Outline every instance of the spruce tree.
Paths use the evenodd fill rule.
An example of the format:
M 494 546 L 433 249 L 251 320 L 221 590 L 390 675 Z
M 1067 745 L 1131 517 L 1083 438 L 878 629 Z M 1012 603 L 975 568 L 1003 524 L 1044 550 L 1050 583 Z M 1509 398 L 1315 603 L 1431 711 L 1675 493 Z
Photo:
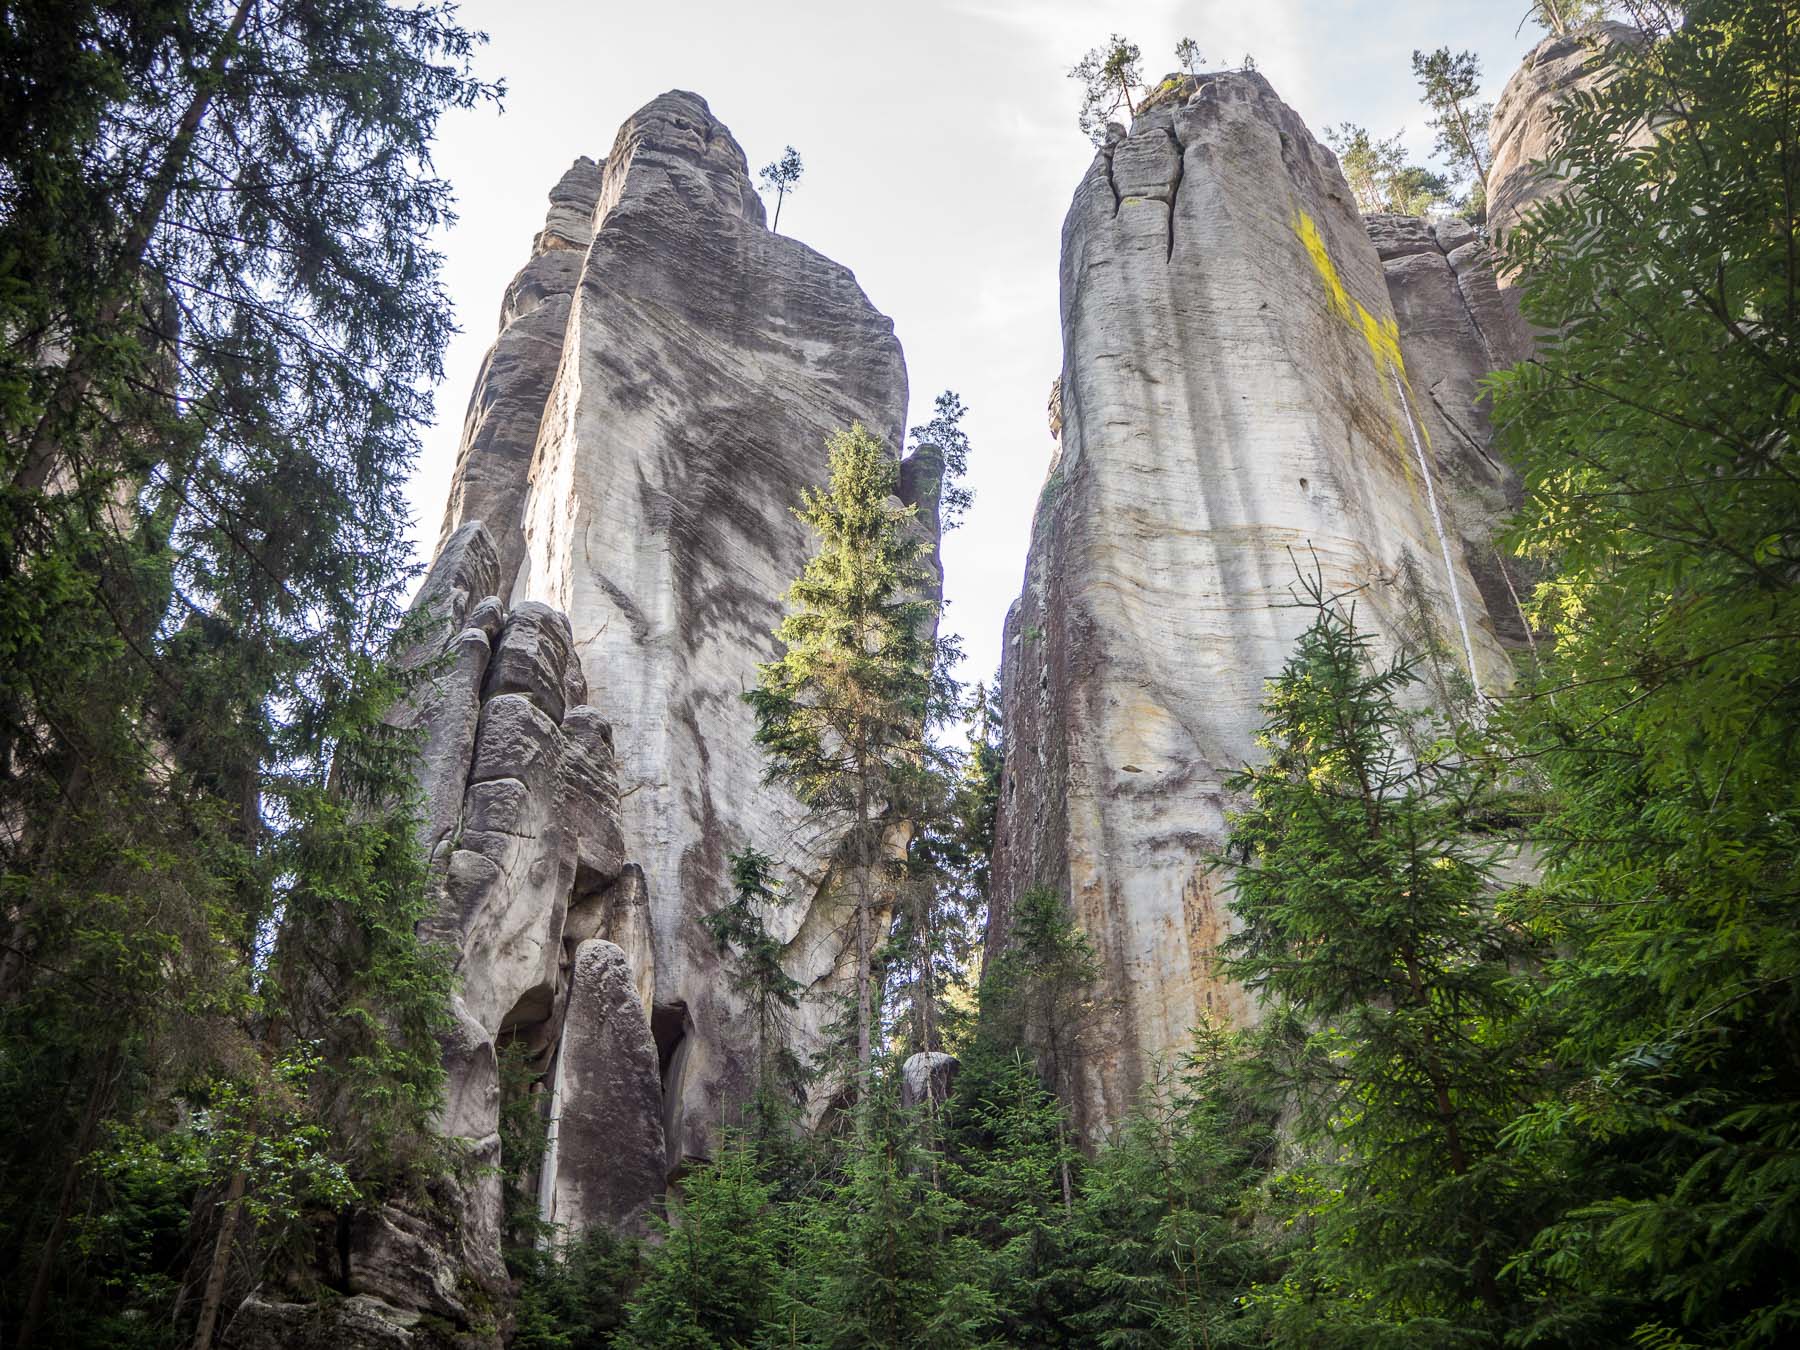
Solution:
M 791 611 L 775 632 L 785 653 L 759 668 L 760 687 L 744 695 L 756 714 L 756 741 L 768 757 L 767 780 L 787 784 L 812 811 L 844 828 L 839 884 L 848 891 L 855 978 L 853 1015 L 859 1092 L 866 1093 L 872 1059 L 874 1008 L 873 960 L 880 921 L 892 899 L 893 871 L 884 855 L 909 778 L 926 762 L 928 729 L 955 705 L 946 663 L 949 645 L 932 636 L 939 605 L 926 560 L 926 545 L 911 528 L 912 510 L 894 499 L 898 466 L 890 450 L 859 424 L 829 439 L 831 478 L 827 490 L 807 490 L 797 514 L 817 535 L 821 544 L 785 597 Z
M 660 1225 L 661 1241 L 647 1250 L 642 1281 L 630 1300 L 628 1324 L 616 1343 L 631 1350 L 722 1350 L 726 1347 L 749 1347 L 772 1316 L 782 1268 L 778 1237 L 781 1221 L 769 1184 L 759 1177 L 754 1150 L 741 1140 L 729 1140 L 715 1160 L 684 1175 L 671 1222 Z
M 1081 1273 L 1078 1303 L 1069 1320 L 1096 1344 L 1192 1347 L 1264 1344 L 1263 1328 L 1250 1306 L 1255 1289 L 1277 1274 L 1272 1242 L 1254 1220 L 1260 1185 L 1273 1163 L 1276 1141 L 1271 1115 L 1255 1105 L 1243 1074 L 1243 1050 L 1233 1035 L 1216 1026 L 1202 1023 L 1180 1065 L 1160 1070 L 1086 1170 L 1073 1221 L 1069 1261 Z
M 1315 582 L 1308 587 L 1314 619 L 1265 699 L 1267 763 L 1232 776 L 1226 788 L 1248 804 L 1231 820 L 1232 908 L 1240 929 L 1224 944 L 1221 970 L 1266 1000 L 1272 1024 L 1297 1027 L 1297 1052 L 1267 1061 L 1297 1116 L 1296 1139 L 1317 1151 L 1316 1175 L 1327 1197 L 1313 1207 L 1311 1240 L 1275 1309 L 1277 1335 L 1352 1343 L 1360 1337 L 1406 1337 L 1409 1344 L 1498 1344 L 1517 1308 L 1503 1272 L 1519 1241 L 1508 1201 L 1515 1178 L 1499 1147 L 1501 1131 L 1529 1093 L 1527 1045 L 1518 1032 L 1523 989 L 1512 968 L 1531 951 L 1522 930 L 1496 910 L 1489 882 L 1496 850 L 1479 848 L 1473 836 L 1502 807 L 1491 775 L 1404 707 L 1416 677 L 1410 658 L 1375 664 L 1371 637 Z
M 976 1346 L 985 1343 L 992 1318 L 988 1290 L 966 1277 L 980 1266 L 980 1253 L 961 1231 L 961 1206 L 933 1180 L 942 1173 L 933 1153 L 920 1146 L 915 1122 L 900 1107 L 893 1075 L 886 1075 L 858 1106 L 858 1127 L 845 1143 L 838 1173 L 815 1200 L 797 1205 L 794 1250 L 770 1342 L 851 1350 Z
M 962 1273 L 960 1283 L 971 1290 L 962 1303 L 986 1318 L 986 1333 L 996 1343 L 1046 1346 L 1070 1343 L 1069 1313 L 1077 1304 L 1081 1275 L 1064 1188 L 1064 1178 L 1079 1171 L 1080 1159 L 1067 1126 L 1064 1106 L 1044 1087 L 1030 1054 L 977 1041 L 963 1052 L 962 1066 L 945 1116 L 949 1158 L 943 1171 L 945 1185 L 960 1203 L 958 1226 L 982 1256 Z
M 750 1143 L 765 1154 L 777 1149 L 795 1124 L 798 1097 L 804 1086 L 805 1070 L 791 1044 L 791 1014 L 798 1009 L 804 987 L 782 967 L 783 945 L 769 933 L 764 915 L 783 903 L 772 858 L 751 847 L 730 856 L 733 894 L 725 906 L 703 917 L 702 923 L 733 967 L 732 984 L 746 1003 L 755 1028 L 755 1084 L 746 1112 Z

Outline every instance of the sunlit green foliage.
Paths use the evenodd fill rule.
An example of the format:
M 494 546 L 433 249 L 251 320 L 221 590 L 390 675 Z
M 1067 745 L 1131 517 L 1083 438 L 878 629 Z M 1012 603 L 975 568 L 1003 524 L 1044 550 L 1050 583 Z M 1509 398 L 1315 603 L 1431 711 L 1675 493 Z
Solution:
M 1800 259 L 1794 203 L 1800 187 L 1800 15 L 1780 0 L 1702 0 L 1648 45 L 1609 48 L 1612 80 L 1568 105 L 1556 170 L 1576 191 L 1546 203 L 1504 241 L 1507 262 L 1529 276 L 1525 313 L 1546 331 L 1538 358 L 1496 378 L 1493 407 L 1503 443 L 1523 466 L 1528 490 L 1517 536 L 1550 573 L 1534 603 L 1553 650 L 1510 730 L 1516 749 L 1548 783 L 1544 878 L 1534 920 L 1557 945 L 1544 1002 L 1563 1022 L 1559 1055 L 1581 1081 L 1513 1126 L 1515 1146 L 1555 1162 L 1570 1204 L 1519 1263 L 1560 1290 L 1539 1313 L 1546 1334 L 1593 1338 L 1675 1335 L 1702 1345 L 1780 1345 L 1800 1328 L 1793 1253 L 1800 1248 L 1800 791 L 1793 738 L 1800 721 L 1800 479 L 1794 451 L 1800 404 Z

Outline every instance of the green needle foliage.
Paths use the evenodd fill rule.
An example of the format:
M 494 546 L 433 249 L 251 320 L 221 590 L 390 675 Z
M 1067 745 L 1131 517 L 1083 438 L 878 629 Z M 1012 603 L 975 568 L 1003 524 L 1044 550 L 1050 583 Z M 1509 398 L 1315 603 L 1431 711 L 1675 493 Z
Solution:
M 1081 1272 L 1082 1306 L 1072 1321 L 1098 1347 L 1174 1346 L 1218 1347 L 1266 1343 L 1251 1295 L 1277 1271 L 1271 1244 L 1255 1225 L 1260 1183 L 1273 1161 L 1276 1138 L 1269 1115 L 1253 1103 L 1244 1075 L 1244 1052 L 1233 1036 L 1217 1026 L 1202 1025 L 1178 1072 L 1160 1074 L 1087 1169 L 1074 1218 L 1073 1263 Z
M 647 1252 L 642 1283 L 632 1300 L 628 1326 L 616 1344 L 636 1350 L 711 1350 L 754 1345 L 759 1328 L 768 1323 L 780 1283 L 779 1221 L 770 1186 L 760 1178 L 754 1150 L 742 1141 L 728 1141 L 715 1161 L 684 1176 L 673 1221 L 661 1226 L 662 1241 Z
M 746 1108 L 751 1141 L 767 1153 L 792 1133 L 806 1071 L 791 1046 L 791 1014 L 798 1009 L 804 986 L 787 974 L 781 962 L 783 945 L 770 934 L 763 915 L 784 902 L 774 872 L 774 859 L 752 848 L 730 855 L 733 895 L 724 907 L 705 916 L 701 922 L 733 965 L 732 984 L 748 1008 L 756 1029 L 756 1079 L 752 1097 Z
M 1107 127 L 1115 113 L 1122 107 L 1135 118 L 1135 102 L 1131 91 L 1142 86 L 1141 49 L 1115 32 L 1104 47 L 1090 49 L 1069 72 L 1069 77 L 1080 82 L 1083 92 L 1078 121 L 1082 130 L 1096 146 L 1104 144 Z
M 1293 1021 L 1302 1040 L 1290 1056 L 1271 1055 L 1267 1064 L 1298 1111 L 1295 1138 L 1315 1150 L 1328 1198 L 1313 1209 L 1311 1249 L 1301 1251 L 1274 1307 L 1278 1337 L 1319 1335 L 1356 1344 L 1349 1327 L 1365 1321 L 1367 1338 L 1416 1345 L 1499 1344 L 1511 1304 L 1500 1274 L 1516 1242 L 1507 1220 L 1513 1176 L 1498 1147 L 1503 1126 L 1521 1104 L 1519 1017 L 1525 989 L 1511 971 L 1530 949 L 1521 930 L 1495 910 L 1489 888 L 1493 855 L 1469 842 L 1495 804 L 1491 778 L 1404 708 L 1417 676 L 1408 658 L 1376 666 L 1370 636 L 1314 582 L 1307 589 L 1315 618 L 1266 696 L 1265 765 L 1246 769 L 1226 785 L 1249 803 L 1232 821 L 1233 907 L 1240 929 L 1224 946 L 1223 971 L 1269 1001 L 1274 1022 Z
M 1348 122 L 1327 130 L 1326 138 L 1339 158 L 1341 168 L 1359 207 L 1365 213 L 1384 212 L 1421 216 L 1449 196 L 1449 185 L 1443 178 L 1419 166 L 1407 164 L 1401 131 L 1383 140 L 1374 139 L 1367 129 Z
M 1461 205 L 1474 219 L 1481 220 L 1485 209 L 1485 182 L 1490 161 L 1488 130 L 1493 105 L 1479 101 L 1480 62 L 1473 52 L 1452 53 L 1447 46 L 1428 53 L 1417 50 L 1412 53 L 1412 67 L 1426 105 L 1433 111 L 1428 123 L 1437 134 L 1436 148 L 1456 181 L 1469 184 Z
M 947 531 L 957 527 L 973 501 L 973 492 L 960 482 L 967 470 L 970 444 L 967 432 L 962 429 L 961 422 L 968 410 L 959 395 L 949 389 L 936 396 L 933 417 L 922 426 L 913 426 L 909 434 L 914 452 L 925 446 L 935 447 L 943 457 L 943 472 L 938 504 L 942 528 Z
M 938 1181 L 942 1170 L 933 1166 L 933 1155 L 919 1146 L 915 1121 L 900 1109 L 892 1081 L 883 1083 L 860 1103 L 858 1128 L 846 1148 L 840 1172 L 815 1203 L 799 1209 L 794 1255 L 779 1316 L 799 1344 L 842 1350 L 977 1345 L 989 1315 L 986 1289 L 963 1278 L 974 1266 L 979 1254 L 957 1228 L 962 1206 Z
M 1554 573 L 1537 591 L 1538 622 L 1553 635 L 1548 670 L 1522 703 L 1511 736 L 1549 788 L 1539 922 L 1558 947 L 1545 1001 L 1563 1020 L 1559 1053 L 1580 1082 L 1515 1126 L 1517 1144 L 1554 1161 L 1574 1203 L 1521 1262 L 1562 1289 L 1542 1310 L 1546 1333 L 1741 1346 L 1787 1344 L 1800 1328 L 1800 927 L 1800 785 L 1794 736 L 1800 717 L 1800 483 L 1793 446 L 1800 426 L 1800 136 L 1800 39 L 1794 6 L 1776 0 L 1700 0 L 1642 47 L 1611 47 L 1611 79 L 1565 109 L 1556 170 L 1576 191 L 1537 210 L 1506 242 L 1506 261 L 1530 277 L 1525 314 L 1547 332 L 1537 358 L 1494 379 L 1494 411 L 1504 444 L 1523 466 L 1528 492 L 1517 530 L 1522 548 Z
M 227 1258 L 247 1239 L 253 1276 L 306 1207 L 377 1196 L 419 1160 L 440 1077 L 436 1041 L 449 972 L 413 935 L 424 899 L 404 741 L 381 723 L 403 684 L 382 662 L 408 578 L 403 490 L 451 324 L 428 235 L 448 217 L 449 190 L 428 164 L 438 116 L 496 93 L 467 74 L 475 42 L 446 5 L 394 6 L 379 0 L 157 0 L 126 4 L 23 0 L 0 20 L 0 538 L 0 1198 L 0 1320 L 19 1344 L 107 1342 L 119 1316 L 171 1338 L 208 1340 L 246 1267 Z M 194 1212 L 192 1236 L 139 1232 L 154 1261 L 121 1280 L 92 1255 L 114 1243 L 84 1225 L 128 1195 L 161 1197 L 136 1212 L 165 1224 L 183 1195 Z
M 790 612 L 776 632 L 785 654 L 759 669 L 760 687 L 744 695 L 756 714 L 756 741 L 768 757 L 767 780 L 787 784 L 812 811 L 846 830 L 836 883 L 849 892 L 856 971 L 854 1019 L 859 1086 L 866 1088 L 872 1059 L 873 985 L 871 974 L 878 925 L 894 883 L 882 855 L 895 810 L 928 760 L 927 733 L 956 706 L 956 692 L 947 670 L 954 645 L 933 635 L 940 606 L 925 542 L 912 525 L 914 510 L 895 501 L 898 465 L 890 449 L 859 424 L 829 440 L 831 480 L 825 491 L 808 490 L 796 514 L 818 535 L 820 547 L 786 595 Z

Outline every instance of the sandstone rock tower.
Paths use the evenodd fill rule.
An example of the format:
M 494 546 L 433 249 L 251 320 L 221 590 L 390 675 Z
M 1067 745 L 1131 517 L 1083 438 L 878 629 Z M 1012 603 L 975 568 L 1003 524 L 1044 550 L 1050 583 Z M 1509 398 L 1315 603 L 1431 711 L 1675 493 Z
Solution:
M 696 94 L 671 91 L 630 117 L 605 160 L 578 159 L 552 191 L 547 222 L 502 302 L 500 330 L 472 394 L 435 561 L 414 607 L 426 622 L 408 661 L 440 660 L 434 680 L 392 718 L 422 731 L 423 841 L 438 907 L 430 928 L 459 958 L 444 1133 L 463 1142 L 473 1166 L 422 1205 L 393 1204 L 354 1223 L 333 1283 L 349 1297 L 317 1300 L 299 1290 L 259 1290 L 237 1316 L 231 1343 L 249 1348 L 303 1343 L 435 1346 L 426 1324 L 456 1327 L 459 1345 L 498 1344 L 492 1309 L 505 1305 L 501 1200 L 519 1165 L 500 1155 L 502 1098 L 529 1091 L 551 1131 L 537 1181 L 542 1216 L 567 1228 L 638 1227 L 686 1162 L 708 1156 L 751 1092 L 755 1033 L 701 919 L 728 897 L 728 853 L 752 845 L 780 859 L 789 896 L 786 967 L 811 991 L 795 1032 L 806 1054 L 854 965 L 827 883 L 838 840 L 783 789 L 768 787 L 743 693 L 773 656 L 782 595 L 815 546 L 791 509 L 828 478 L 827 434 L 858 421 L 898 448 L 906 402 L 906 372 L 891 322 L 874 309 L 848 270 L 767 227 L 741 148 Z M 900 488 L 935 541 L 938 459 L 924 453 L 902 466 Z
M 1475 232 L 1459 224 L 1360 216 L 1335 161 L 1259 74 L 1240 71 L 1168 80 L 1124 134 L 1115 127 L 1077 190 L 1064 227 L 1061 276 L 1064 358 L 1051 421 L 1057 444 L 1036 513 L 1023 593 L 1006 623 L 1003 686 L 1007 739 L 988 950 L 1005 947 L 1011 904 L 1030 885 L 1061 891 L 1099 952 L 1105 1023 L 1086 1036 L 1076 1110 L 1091 1133 L 1129 1107 L 1156 1056 L 1178 1056 L 1200 1017 L 1254 1018 L 1246 993 L 1215 976 L 1210 957 L 1230 919 L 1211 860 L 1227 836 L 1222 778 L 1254 754 L 1264 680 L 1280 669 L 1307 617 L 1288 605 L 1297 570 L 1318 571 L 1331 592 L 1355 592 L 1359 615 L 1388 641 L 1427 649 L 1443 696 L 1477 700 L 1509 679 L 1508 643 L 1525 635 L 1488 533 L 1516 488 L 1490 454 L 1475 382 L 1512 350 L 1506 318 Z

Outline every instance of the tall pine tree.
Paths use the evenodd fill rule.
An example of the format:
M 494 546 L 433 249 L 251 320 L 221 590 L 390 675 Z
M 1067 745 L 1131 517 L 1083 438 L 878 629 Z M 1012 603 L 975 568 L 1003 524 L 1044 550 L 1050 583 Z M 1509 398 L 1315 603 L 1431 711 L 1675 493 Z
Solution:
M 849 896 L 855 978 L 853 1015 L 859 1093 L 867 1093 L 872 1055 L 875 989 L 872 974 L 878 930 L 890 904 L 894 879 L 888 855 L 895 808 L 927 758 L 926 732 L 954 707 L 954 686 L 947 673 L 948 644 L 934 637 L 938 608 L 925 545 L 911 526 L 912 510 L 895 499 L 898 466 L 891 450 L 859 424 L 831 436 L 829 488 L 807 491 L 797 514 L 818 536 L 820 546 L 786 596 L 790 611 L 777 630 L 784 655 L 759 669 L 760 687 L 744 695 L 757 715 L 756 739 L 769 758 L 767 778 L 790 786 L 808 807 L 845 829 L 836 882 Z

